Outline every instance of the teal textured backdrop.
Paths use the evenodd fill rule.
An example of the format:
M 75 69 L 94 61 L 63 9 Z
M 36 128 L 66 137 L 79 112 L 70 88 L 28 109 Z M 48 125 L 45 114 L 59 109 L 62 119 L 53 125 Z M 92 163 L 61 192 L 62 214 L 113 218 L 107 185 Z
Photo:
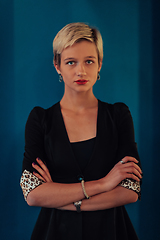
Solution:
M 1 220 L 0 227 L 0 239 L 8 240 L 12 239 L 21 240 L 29 240 L 40 209 L 35 207 L 28 207 L 24 200 L 19 185 L 24 147 L 24 128 L 29 113 L 34 106 L 40 106 L 47 108 L 59 101 L 63 93 L 63 83 L 59 83 L 57 74 L 52 63 L 52 41 L 57 32 L 67 23 L 80 21 L 98 27 L 102 35 L 104 43 L 104 59 L 101 74 L 101 80 L 96 83 L 94 91 L 98 99 L 112 103 L 119 101 L 124 102 L 129 106 L 134 120 L 136 139 L 138 145 L 144 173 L 141 201 L 126 207 L 137 232 L 141 240 L 158 240 L 160 235 L 160 213 L 159 202 L 160 196 L 158 182 L 158 170 L 160 166 L 159 158 L 160 136 L 160 69 L 159 64 L 160 48 L 159 44 L 160 40 L 159 14 L 160 4 L 159 0 L 84 0 L 78 1 L 66 0 L 0 0 L 0 108 L 1 112 L 0 123 L 1 182 L 0 205 Z

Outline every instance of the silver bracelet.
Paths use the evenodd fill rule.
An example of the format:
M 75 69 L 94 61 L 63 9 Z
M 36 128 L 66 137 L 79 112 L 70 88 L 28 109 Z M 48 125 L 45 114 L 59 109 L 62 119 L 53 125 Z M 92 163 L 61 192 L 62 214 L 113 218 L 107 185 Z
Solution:
M 80 213 L 81 211 L 81 207 L 82 201 L 78 201 L 73 203 L 76 208 L 77 212 Z

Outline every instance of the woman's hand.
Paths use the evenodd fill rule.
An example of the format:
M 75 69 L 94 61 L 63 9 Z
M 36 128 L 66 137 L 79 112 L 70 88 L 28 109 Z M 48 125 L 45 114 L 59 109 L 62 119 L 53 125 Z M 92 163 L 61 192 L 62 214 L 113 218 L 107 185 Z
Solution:
M 38 164 L 32 163 L 32 167 L 37 170 L 38 173 L 34 172 L 33 173 L 34 175 L 45 182 L 52 182 L 52 179 L 48 169 L 44 163 L 38 158 L 36 158 L 36 160 L 39 165 L 40 166 L 36 165 Z
M 110 191 L 117 187 L 119 183 L 123 180 L 127 178 L 129 178 L 139 182 L 142 177 L 142 172 L 140 168 L 137 164 L 138 162 L 135 158 L 127 156 L 117 163 L 105 177 L 101 179 L 102 181 L 102 183 L 105 189 L 105 191 Z

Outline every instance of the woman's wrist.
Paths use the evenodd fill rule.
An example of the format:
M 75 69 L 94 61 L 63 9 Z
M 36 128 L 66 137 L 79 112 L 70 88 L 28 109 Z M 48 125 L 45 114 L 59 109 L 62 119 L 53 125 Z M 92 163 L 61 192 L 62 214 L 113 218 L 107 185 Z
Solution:
M 104 181 L 101 179 L 97 180 L 88 182 L 85 182 L 85 189 L 87 193 L 87 195 L 91 197 L 95 195 L 99 194 L 105 191 L 104 188 Z
M 100 178 L 102 179 L 97 180 L 97 187 L 99 191 L 99 193 L 102 193 L 107 191 L 106 186 L 106 182 L 104 178 Z
M 106 181 L 105 177 L 102 178 L 98 180 L 97 181 L 96 185 L 97 183 L 97 190 L 99 191 L 98 194 L 101 193 L 103 193 L 109 191 L 109 187 Z

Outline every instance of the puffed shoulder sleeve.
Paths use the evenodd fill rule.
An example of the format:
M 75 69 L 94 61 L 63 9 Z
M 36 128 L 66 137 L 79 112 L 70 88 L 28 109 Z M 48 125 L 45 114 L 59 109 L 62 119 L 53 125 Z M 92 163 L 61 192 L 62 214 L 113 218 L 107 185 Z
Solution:
M 118 146 L 117 157 L 117 161 L 119 161 L 126 156 L 130 156 L 135 158 L 139 161 L 138 164 L 141 169 L 141 164 L 137 148 L 137 143 L 136 145 L 135 138 L 133 121 L 129 108 L 123 103 L 116 103 L 115 106 L 116 124 L 118 132 Z M 124 179 L 119 185 L 128 189 L 135 191 L 138 195 L 139 199 L 141 198 L 141 185 L 142 181 L 138 182 L 132 179 Z
M 28 118 L 25 129 L 25 149 L 23 161 L 22 171 L 22 175 L 20 181 L 20 185 L 22 189 L 25 200 L 26 200 L 29 193 L 31 191 L 35 188 L 43 183 L 43 181 L 35 176 L 34 177 L 33 171 L 35 171 L 32 166 L 32 162 L 36 162 L 36 158 L 38 157 L 43 161 L 45 161 L 44 140 L 44 126 L 45 110 L 39 107 L 35 107 L 31 112 Z

